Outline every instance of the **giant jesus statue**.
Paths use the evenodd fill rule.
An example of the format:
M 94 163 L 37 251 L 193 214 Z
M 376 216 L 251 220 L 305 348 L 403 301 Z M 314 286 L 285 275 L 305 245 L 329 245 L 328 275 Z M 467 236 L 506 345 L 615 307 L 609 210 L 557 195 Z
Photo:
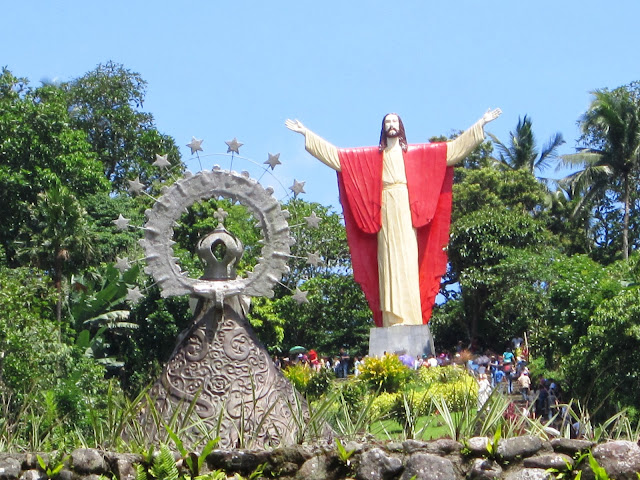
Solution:
M 445 248 L 448 242 L 451 211 L 451 195 L 453 176 L 453 166 L 462 161 L 484 138 L 484 125 L 501 115 L 501 109 L 489 110 L 473 125 L 453 141 L 411 145 L 407 144 L 403 123 L 397 114 L 387 114 L 383 119 L 379 146 L 358 148 L 339 149 L 314 133 L 297 120 L 288 120 L 284 123 L 291 130 L 305 136 L 305 145 L 308 152 L 338 173 L 338 182 L 355 280 L 360 284 L 371 308 L 376 326 L 417 325 L 428 323 L 447 263 Z

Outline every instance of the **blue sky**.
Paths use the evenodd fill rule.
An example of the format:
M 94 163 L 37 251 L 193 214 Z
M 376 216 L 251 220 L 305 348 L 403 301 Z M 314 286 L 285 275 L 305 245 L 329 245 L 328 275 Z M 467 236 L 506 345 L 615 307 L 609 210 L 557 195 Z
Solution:
M 207 169 L 216 162 L 228 169 L 229 157 L 211 154 L 227 152 L 225 142 L 235 137 L 243 144 L 240 154 L 261 164 L 272 153 L 280 153 L 283 164 L 275 168 L 276 177 L 287 187 L 295 179 L 305 181 L 306 199 L 338 207 L 335 174 L 304 152 L 302 137 L 286 130 L 283 120 L 294 117 L 340 147 L 376 144 L 382 116 L 389 111 L 399 112 L 405 123 L 409 142 L 414 143 L 470 126 L 488 107 L 501 107 L 505 113 L 487 129 L 505 141 L 521 115 L 530 115 L 540 146 L 559 130 L 568 142 L 560 153 L 571 153 L 579 135 L 576 122 L 590 102 L 590 90 L 615 87 L 640 79 L 637 25 L 640 1 L 622 0 L 606 4 L 600 1 L 423 1 L 219 1 L 43 1 L 26 0 L 4 4 L 0 34 L 0 64 L 38 84 L 41 79 L 70 80 L 112 59 L 141 74 L 149 86 L 144 109 L 152 113 L 161 132 L 174 136 L 191 170 L 198 170 L 185 145 L 195 136 L 204 140 L 202 163 Z M 248 168 L 238 160 L 233 169 Z

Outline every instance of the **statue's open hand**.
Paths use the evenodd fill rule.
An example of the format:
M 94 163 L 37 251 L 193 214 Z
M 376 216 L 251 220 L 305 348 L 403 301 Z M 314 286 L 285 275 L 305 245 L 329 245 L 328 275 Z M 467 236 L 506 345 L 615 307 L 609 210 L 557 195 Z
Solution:
M 289 129 L 295 132 L 305 135 L 306 133 L 306 128 L 300 121 L 296 120 L 287 119 L 285 122 L 285 126 Z
M 501 109 L 499 108 L 493 109 L 493 111 L 490 107 L 485 113 L 481 119 L 483 124 L 484 125 L 498 118 L 502 113 Z

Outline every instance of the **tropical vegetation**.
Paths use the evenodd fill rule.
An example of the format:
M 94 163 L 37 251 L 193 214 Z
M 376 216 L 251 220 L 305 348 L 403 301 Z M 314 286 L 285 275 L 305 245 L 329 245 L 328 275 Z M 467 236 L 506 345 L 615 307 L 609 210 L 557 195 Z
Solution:
M 157 129 L 152 114 L 143 110 L 146 83 L 139 74 L 111 61 L 69 82 L 35 86 L 4 67 L 0 75 L 0 223 L 0 393 L 3 411 L 0 427 L 0 449 L 18 445 L 35 450 L 62 447 L 71 442 L 106 443 L 108 426 L 117 424 L 112 412 L 131 403 L 158 375 L 180 332 L 191 322 L 188 298 L 165 298 L 141 268 L 140 229 L 120 229 L 113 221 L 120 215 L 141 226 L 153 198 L 185 169 L 174 139 Z M 640 312 L 638 308 L 640 221 L 640 92 L 637 82 L 617 88 L 594 90 L 592 103 L 579 121 L 583 131 L 576 154 L 557 157 L 563 136 L 556 134 L 538 150 L 531 117 L 524 115 L 506 142 L 496 138 L 479 146 L 456 171 L 448 270 L 431 324 L 438 350 L 450 349 L 459 343 L 500 353 L 512 337 L 527 335 L 531 357 L 539 370 L 562 384 L 567 398 L 577 399 L 596 421 L 622 411 L 637 422 L 636 400 L 640 387 Z M 271 354 L 284 354 L 295 344 L 314 348 L 322 355 L 334 355 L 343 346 L 352 354 L 366 353 L 371 317 L 363 295 L 353 280 L 341 216 L 329 207 L 292 197 L 286 204 L 296 229 L 290 269 L 271 299 L 255 299 L 248 317 Z M 415 411 L 455 409 L 466 402 L 457 397 L 406 392 L 407 379 L 386 376 L 393 366 L 370 363 L 361 383 L 343 385 L 332 401 L 367 399 L 363 406 L 385 413 L 392 404 L 403 430 L 416 434 Z M 215 226 L 212 214 L 222 207 L 230 214 L 226 223 L 247 246 L 240 273 L 252 269 L 260 255 L 259 236 L 246 209 L 225 200 L 215 199 L 192 206 L 176 225 L 174 251 L 182 266 L 195 274 L 203 269 L 194 253 L 195 239 Z M 318 400 L 334 383 L 328 378 L 315 379 L 300 372 L 299 388 Z M 578 169 L 555 183 L 538 177 L 556 165 Z M 323 219 L 316 228 L 299 228 L 312 213 Z M 297 303 L 290 294 L 302 286 L 309 302 Z M 145 293 L 137 304 L 127 299 L 135 286 Z M 134 195 L 129 182 L 141 181 L 146 195 Z M 344 429 L 359 424 L 340 413 Z M 309 261 L 308 252 L 317 254 L 318 261 Z

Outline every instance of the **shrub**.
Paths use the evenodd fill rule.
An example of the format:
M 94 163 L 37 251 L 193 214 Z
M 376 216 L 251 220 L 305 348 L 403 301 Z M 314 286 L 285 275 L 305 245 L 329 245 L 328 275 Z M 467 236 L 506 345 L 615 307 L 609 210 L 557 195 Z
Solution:
M 374 400 L 371 406 L 370 413 L 372 418 L 376 419 L 388 414 L 389 414 L 396 403 L 401 394 L 397 393 L 393 393 L 381 392 Z
M 396 355 L 385 355 L 381 357 L 369 357 L 365 359 L 363 364 L 360 369 L 361 373 L 358 379 L 363 382 L 373 391 L 379 390 L 392 393 L 398 391 L 405 383 L 410 378 L 411 372 L 400 360 Z
M 332 382 L 335 377 L 334 371 L 322 367 L 318 372 L 313 371 L 310 379 L 307 385 L 306 394 L 311 397 L 318 398 L 322 395 L 328 392 L 332 384 Z
M 353 416 L 364 406 L 367 395 L 367 386 L 361 382 L 352 380 L 344 382 L 339 382 L 337 387 L 348 408 L 349 414 Z
M 469 375 L 465 369 L 457 366 L 444 366 L 446 367 L 420 368 L 418 371 L 418 376 L 421 384 L 430 385 L 434 383 L 455 383 L 469 377 Z
M 399 393 L 390 411 L 391 417 L 399 423 L 408 438 L 415 438 L 418 419 L 421 417 L 432 414 L 434 409 L 431 398 L 428 394 L 428 391 L 421 391 L 411 390 L 411 391 Z
M 459 411 L 471 401 L 474 405 L 477 399 L 478 386 L 474 378 L 463 369 L 453 366 L 430 368 L 422 368 L 419 373 L 420 381 L 427 386 L 425 393 L 429 402 L 435 397 L 442 397 L 451 411 Z M 417 394 L 416 397 L 421 398 Z
M 312 376 L 312 370 L 305 364 L 299 363 L 297 364 L 286 367 L 283 371 L 284 376 L 291 382 L 299 393 L 306 394 L 308 386 Z

